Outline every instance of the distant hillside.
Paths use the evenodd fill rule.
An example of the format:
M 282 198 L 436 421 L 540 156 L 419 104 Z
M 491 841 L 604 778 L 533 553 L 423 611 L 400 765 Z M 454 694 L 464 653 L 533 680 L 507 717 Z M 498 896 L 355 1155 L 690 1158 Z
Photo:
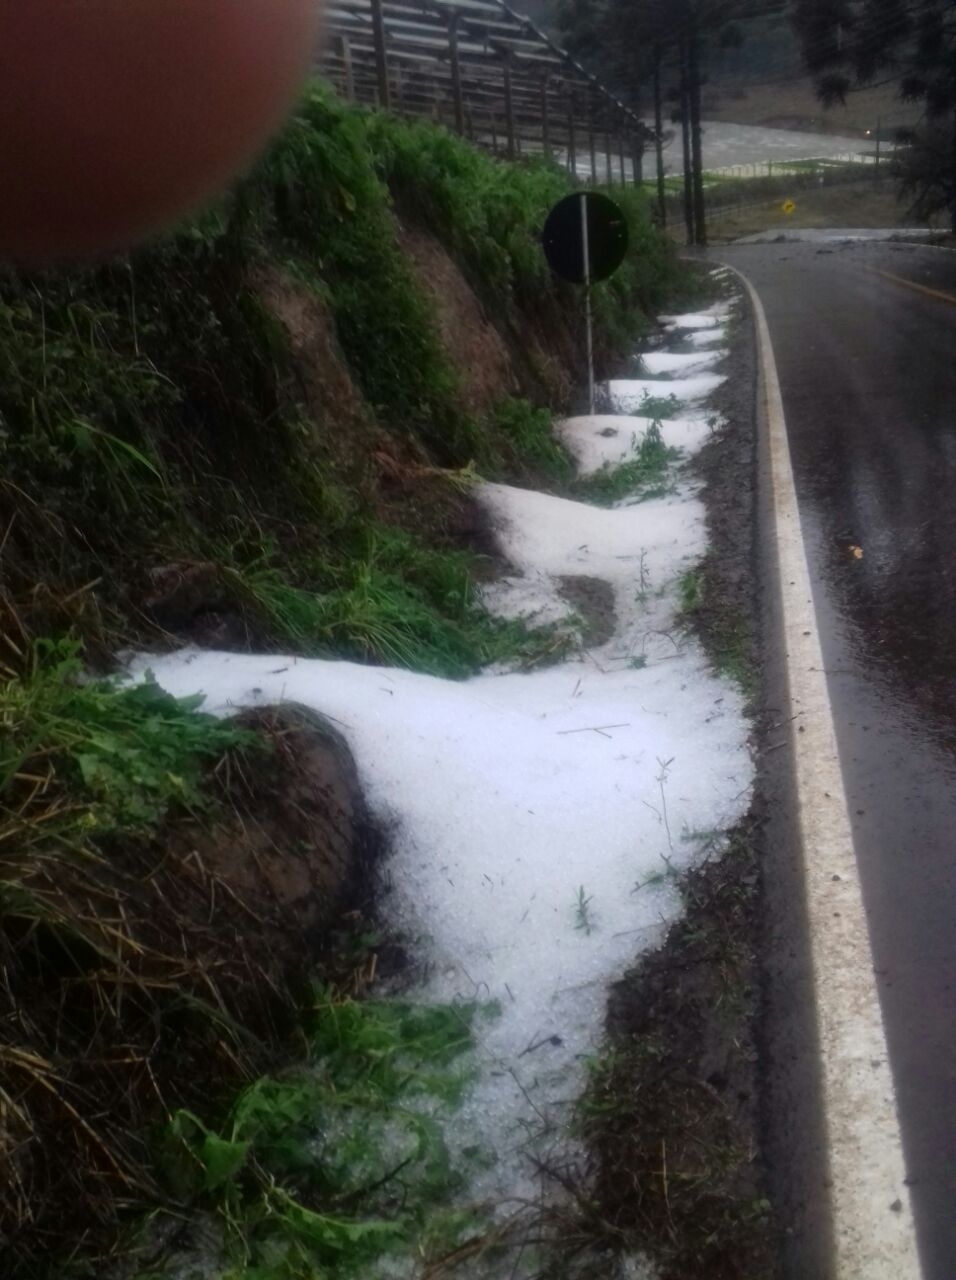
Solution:
M 799 43 L 791 21 L 790 5 L 782 13 L 735 24 L 729 41 L 709 41 L 705 53 L 704 113 L 708 119 L 740 124 L 761 125 L 848 136 L 863 136 L 880 122 L 890 129 L 914 122 L 916 109 L 899 101 L 894 84 L 850 93 L 846 105 L 824 110 L 815 93 L 813 82 L 804 71 Z M 561 0 L 511 0 L 515 7 L 563 40 L 558 21 Z M 613 85 L 613 71 L 593 54 L 586 60 L 598 75 L 607 76 Z
M 803 77 L 803 68 L 799 43 L 793 27 L 789 7 L 783 13 L 735 24 L 735 33 L 739 35 L 740 42 L 738 46 L 716 47 L 712 44 L 707 53 L 709 79 L 714 84 L 756 84 Z

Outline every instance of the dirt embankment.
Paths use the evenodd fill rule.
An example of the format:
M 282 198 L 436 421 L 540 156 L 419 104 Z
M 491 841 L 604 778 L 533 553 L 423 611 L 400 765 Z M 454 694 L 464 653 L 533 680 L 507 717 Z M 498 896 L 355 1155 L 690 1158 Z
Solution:
M 278 1061 L 308 999 L 311 979 L 361 984 L 362 973 L 349 953 L 330 946 L 334 937 L 356 929 L 371 907 L 380 835 L 370 822 L 350 755 L 332 726 L 292 707 L 244 714 L 237 723 L 255 733 L 263 748 L 227 753 L 209 773 L 203 814 L 180 813 L 140 839 L 105 840 L 97 858 L 21 858 L 15 898 L 4 896 L 2 1021 L 3 1125 L 0 1134 L 4 1275 L 58 1274 L 56 1258 L 78 1247 L 93 1275 L 113 1252 L 123 1203 L 164 1199 L 159 1135 L 179 1107 L 202 1112 L 226 1104 L 243 1083 Z M 58 778 L 51 772 L 41 797 L 24 778 L 18 815 L 26 831 L 60 804 Z
M 157 650 L 192 641 L 209 648 L 343 657 L 463 677 L 523 640 L 480 610 L 473 585 L 497 552 L 469 491 L 472 469 L 527 484 L 562 462 L 543 410 L 563 410 L 580 375 L 582 347 L 568 318 L 568 291 L 549 278 L 534 238 L 550 204 L 567 190 L 563 175 L 494 163 L 442 131 L 358 113 L 320 89 L 306 97 L 287 132 L 217 212 L 118 261 L 30 275 L 0 270 L 0 948 L 0 1272 L 17 1280 L 61 1275 L 63 1257 L 99 1277 L 134 1209 L 170 1197 L 161 1136 L 179 1107 L 220 1120 L 247 1079 L 294 1053 L 311 977 L 353 988 L 368 976 L 365 930 L 378 835 L 368 823 L 350 759 L 335 735 L 292 714 L 264 711 L 248 722 L 263 749 L 222 747 L 215 723 L 156 694 L 149 707 L 87 676 L 114 670 L 118 650 Z M 674 257 L 637 196 L 629 205 L 641 251 L 605 296 L 597 330 L 606 349 L 675 283 Z M 394 169 L 418 192 L 417 219 L 396 213 Z M 577 584 L 577 604 L 599 627 L 608 604 Z
M 10 1279 L 60 1274 L 60 1258 L 75 1254 L 97 1276 L 122 1239 L 127 1207 L 169 1201 L 161 1134 L 178 1109 L 222 1115 L 243 1084 L 292 1056 L 313 980 L 356 992 L 389 958 L 387 949 L 368 950 L 380 834 L 369 820 L 351 757 L 333 727 L 289 707 L 241 716 L 263 748 L 225 752 L 202 778 L 202 808 L 173 807 L 159 822 L 94 838 L 77 848 L 43 834 L 75 809 L 80 782 L 65 746 L 27 753 L 11 770 L 0 808 L 3 982 L 0 1003 L 0 1268 Z M 260 259 L 230 283 L 281 355 L 269 372 L 256 354 L 255 377 L 274 418 L 261 417 L 246 438 L 230 410 L 240 405 L 237 364 L 184 364 L 185 408 L 155 464 L 140 452 L 115 452 L 115 476 L 163 476 L 156 510 L 162 514 L 174 496 L 188 505 L 180 527 L 198 527 L 217 501 L 226 514 L 213 539 L 273 543 L 289 559 L 325 546 L 345 522 L 336 505 L 342 494 L 373 520 L 428 547 L 495 553 L 485 522 L 464 485 L 452 484 L 414 431 L 389 430 L 363 395 L 339 339 L 328 301 L 286 268 Z M 112 639 L 163 646 L 192 640 L 210 648 L 277 648 L 276 636 L 235 590 L 240 570 L 178 546 L 138 516 L 130 489 L 120 494 L 130 525 L 81 520 L 90 500 L 72 492 L 62 470 L 44 491 L 0 483 L 0 675 L 16 683 L 37 678 L 29 656 L 36 638 L 76 624 L 86 644 L 84 655 L 108 666 Z M 452 258 L 426 229 L 406 224 L 401 237 L 410 268 L 428 300 L 442 347 L 460 377 L 461 414 L 480 414 L 526 387 L 558 406 L 572 379 L 555 356 L 552 375 L 529 380 L 525 358 L 516 358 L 519 329 L 545 350 L 548 332 L 540 317 L 497 327 Z M 293 448 L 276 406 L 295 406 L 299 473 L 317 476 L 329 528 L 298 506 L 275 459 Z M 117 350 L 102 359 L 120 368 Z

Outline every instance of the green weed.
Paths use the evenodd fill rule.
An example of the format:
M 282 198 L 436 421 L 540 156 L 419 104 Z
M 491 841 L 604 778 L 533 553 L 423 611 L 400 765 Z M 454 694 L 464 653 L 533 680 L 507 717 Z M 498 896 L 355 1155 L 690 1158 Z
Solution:
M 703 638 L 716 670 L 722 675 L 734 681 L 747 699 L 753 699 L 757 693 L 759 682 L 759 675 L 751 655 L 751 635 L 746 620 L 737 610 L 725 607 L 721 609 L 716 617 L 708 620 Z
M 686 620 L 698 607 L 701 600 L 703 585 L 702 570 L 699 566 L 682 572 L 677 583 L 677 591 L 680 615 Z
M 680 875 L 669 858 L 661 854 L 661 859 L 664 865 L 660 870 L 652 872 L 642 880 L 635 883 L 632 893 L 638 893 L 648 888 L 659 888 L 667 884 L 680 882 Z
M 362 526 L 352 532 L 352 554 L 304 566 L 310 577 L 323 583 L 323 590 L 293 585 L 270 557 L 242 568 L 227 566 L 222 575 L 235 597 L 261 617 L 278 642 L 313 656 L 338 656 L 402 667 L 451 678 L 464 678 L 492 662 L 529 661 L 553 647 L 556 633 L 549 629 L 530 630 L 520 622 L 495 619 L 480 605 L 474 578 L 475 557 L 465 552 L 427 548 L 402 532 L 382 526 Z
M 645 391 L 637 410 L 638 415 L 660 422 L 671 419 L 679 415 L 683 407 L 677 396 L 672 393 L 665 395 L 654 396 Z
M 573 465 L 569 456 L 555 438 L 553 431 L 552 416 L 547 410 L 536 408 L 525 400 L 510 399 L 497 404 L 491 416 L 492 428 L 495 436 L 512 448 L 520 461 L 528 466 L 538 475 L 558 484 L 567 484 L 573 473 Z
M 587 895 L 584 886 L 580 886 L 574 908 L 575 918 L 575 929 L 590 936 L 596 926 L 592 910 L 593 895 Z
M 668 492 L 668 475 L 670 466 L 680 455 L 680 450 L 664 445 L 659 422 L 654 421 L 636 446 L 635 456 L 616 466 L 608 465 L 593 473 L 576 481 L 574 487 L 575 494 L 584 500 L 604 506 L 610 506 L 628 497 L 646 500 Z M 641 591 L 646 593 L 643 567 Z
M 472 1048 L 476 1020 L 497 1015 L 493 1005 L 419 1006 L 398 1001 L 339 1002 L 319 992 L 307 1026 L 311 1049 L 305 1065 L 281 1078 L 262 1078 L 239 1096 L 223 1129 L 214 1130 L 193 1113 L 177 1112 L 162 1141 L 166 1175 L 176 1194 L 216 1209 L 225 1227 L 226 1252 L 242 1276 L 296 1277 L 314 1275 L 329 1280 L 357 1280 L 386 1258 L 416 1258 L 427 1263 L 488 1227 L 479 1212 L 456 1207 L 454 1200 L 484 1152 L 466 1152 L 464 1169 L 453 1161 L 444 1135 L 472 1075 L 465 1057 Z
M 710 570 L 706 561 L 701 565 L 686 571 L 678 580 L 679 621 L 683 627 L 696 629 L 705 646 L 714 668 L 718 673 L 734 681 L 748 700 L 756 696 L 759 678 L 751 653 L 750 629 L 744 616 L 735 608 L 721 601 L 712 606 L 711 595 L 707 595 Z
M 38 643 L 32 668 L 25 676 L 10 679 L 0 690 L 0 800 L 7 800 L 22 773 L 53 770 L 73 800 L 55 824 L 57 831 L 71 830 L 82 839 L 155 825 L 173 806 L 199 812 L 208 804 L 200 782 L 208 764 L 228 750 L 260 741 L 253 735 L 198 711 L 202 696 L 175 700 L 150 680 L 132 687 L 119 687 L 115 681 L 86 680 L 75 645 Z
M 476 288 L 499 308 L 511 302 L 536 309 L 548 289 L 571 305 L 573 290 L 555 281 L 548 270 L 538 240 L 549 208 L 573 188 L 565 172 L 548 161 L 534 158 L 516 166 L 498 162 L 447 131 L 419 123 L 403 123 L 377 113 L 370 118 L 368 138 L 380 173 L 395 193 L 400 207 L 412 209 L 437 232 L 466 268 Z M 616 189 L 612 194 L 627 218 L 631 249 L 623 266 L 612 280 L 595 288 L 593 302 L 599 345 L 620 350 L 649 328 L 648 316 L 661 306 L 686 273 L 669 241 L 653 225 L 647 194 L 634 188 Z

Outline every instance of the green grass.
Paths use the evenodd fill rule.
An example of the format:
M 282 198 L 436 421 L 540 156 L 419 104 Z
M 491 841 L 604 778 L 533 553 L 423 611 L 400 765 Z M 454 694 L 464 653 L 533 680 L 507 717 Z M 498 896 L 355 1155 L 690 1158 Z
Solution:
M 679 615 L 688 625 L 691 616 L 701 603 L 703 587 L 703 571 L 701 567 L 697 566 L 682 573 L 678 580 L 677 591 L 679 606 Z
M 685 571 L 678 580 L 677 586 L 679 607 L 678 615 L 681 626 L 696 631 L 702 640 L 715 670 L 721 675 L 733 680 L 747 700 L 752 700 L 756 695 L 759 683 L 759 674 L 754 665 L 750 629 L 745 618 L 738 610 L 715 598 L 709 583 L 707 564 L 706 560 L 700 565 Z
M 156 826 L 173 807 L 198 812 L 209 804 L 201 784 L 208 765 L 231 748 L 250 748 L 257 738 L 198 710 L 202 696 L 175 700 L 150 680 L 132 687 L 120 687 L 115 681 L 87 679 L 74 645 L 40 643 L 27 673 L 8 680 L 0 689 L 0 805 L 12 804 L 14 792 L 22 789 L 26 774 L 47 777 L 47 787 L 54 776 L 70 800 L 57 808 L 51 828 L 31 833 L 34 840 L 54 833 L 76 845 L 109 834 Z
M 679 398 L 673 393 L 655 395 L 645 392 L 637 409 L 638 415 L 650 418 L 656 421 L 664 421 L 672 419 L 681 413 L 683 406 Z
M 552 654 L 560 638 L 553 628 L 531 629 L 519 621 L 494 618 L 481 604 L 477 586 L 480 558 L 473 552 L 429 545 L 411 533 L 360 518 L 341 530 L 334 545 L 296 565 L 301 585 L 291 582 L 274 547 L 260 548 L 260 555 L 242 563 L 226 561 L 219 570 L 225 587 L 238 606 L 251 615 L 274 646 L 317 657 L 339 657 L 399 667 L 456 679 L 477 673 L 485 665 L 497 662 L 533 663 L 540 657 Z
M 260 618 L 276 644 L 313 656 L 336 656 L 400 667 L 452 678 L 463 678 L 494 662 L 533 662 L 537 655 L 553 649 L 556 634 L 550 629 L 531 630 L 519 622 L 496 619 L 479 604 L 474 576 L 475 556 L 461 551 L 429 549 L 400 531 L 366 526 L 355 535 L 362 546 L 337 562 L 311 566 L 311 576 L 328 584 L 322 591 L 291 584 L 275 563 L 265 560 L 243 568 L 225 567 L 222 577 L 234 596 Z
M 476 1022 L 497 1015 L 493 1005 L 419 1006 L 399 1001 L 339 1001 L 320 991 L 307 1021 L 309 1060 L 287 1074 L 258 1080 L 238 1097 L 224 1125 L 215 1129 L 190 1112 L 175 1114 L 161 1143 L 167 1180 L 176 1197 L 214 1211 L 223 1227 L 224 1248 L 218 1275 L 266 1280 L 356 1280 L 376 1274 L 376 1265 L 401 1259 L 427 1267 L 491 1226 L 479 1209 L 456 1203 L 470 1175 L 491 1158 L 479 1149 L 466 1149 L 462 1163 L 453 1162 L 445 1136 L 471 1077 L 470 1054 Z M 150 1280 L 159 1273 L 145 1272 L 138 1280 Z
M 669 491 L 669 471 L 672 464 L 680 455 L 680 451 L 663 444 L 659 423 L 653 422 L 636 447 L 635 457 L 615 466 L 607 465 L 598 471 L 575 481 L 574 494 L 583 500 L 604 506 L 610 506 L 628 497 L 644 500 L 663 495 Z
M 735 611 L 727 609 L 707 628 L 706 643 L 716 671 L 734 681 L 750 702 L 756 697 L 759 686 L 759 674 L 752 659 L 750 633 L 745 619 Z
M 564 170 L 543 159 L 530 159 L 517 166 L 502 164 L 451 133 L 426 124 L 398 122 L 378 113 L 370 117 L 368 137 L 380 173 L 396 194 L 400 207 L 414 209 L 442 238 L 467 269 L 474 284 L 484 296 L 491 296 L 498 307 L 516 304 L 538 308 L 542 296 L 552 292 L 571 306 L 575 290 L 555 281 L 548 270 L 538 240 L 550 207 L 574 188 Z M 672 245 L 654 228 L 646 195 L 640 190 L 615 188 L 612 194 L 628 220 L 631 250 L 624 265 L 611 281 L 596 288 L 594 299 L 598 343 L 622 348 L 647 328 L 649 315 L 661 306 L 684 276 Z
M 498 404 L 491 415 L 495 437 L 505 442 L 507 447 L 541 479 L 559 485 L 567 484 L 573 473 L 573 461 L 554 436 L 552 416 L 548 410 L 537 408 L 525 400 L 509 399 Z M 492 474 L 501 468 L 501 460 L 492 464 Z

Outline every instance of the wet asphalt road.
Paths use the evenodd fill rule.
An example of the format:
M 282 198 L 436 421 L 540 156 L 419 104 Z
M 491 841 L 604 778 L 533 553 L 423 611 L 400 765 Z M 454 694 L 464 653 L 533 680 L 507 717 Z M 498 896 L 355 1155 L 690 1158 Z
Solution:
M 720 249 L 711 254 L 747 274 L 765 306 L 776 356 L 827 668 L 898 1098 L 926 1280 L 956 1278 L 956 253 L 906 246 L 781 244 Z M 953 302 L 914 291 L 888 274 L 952 295 Z

